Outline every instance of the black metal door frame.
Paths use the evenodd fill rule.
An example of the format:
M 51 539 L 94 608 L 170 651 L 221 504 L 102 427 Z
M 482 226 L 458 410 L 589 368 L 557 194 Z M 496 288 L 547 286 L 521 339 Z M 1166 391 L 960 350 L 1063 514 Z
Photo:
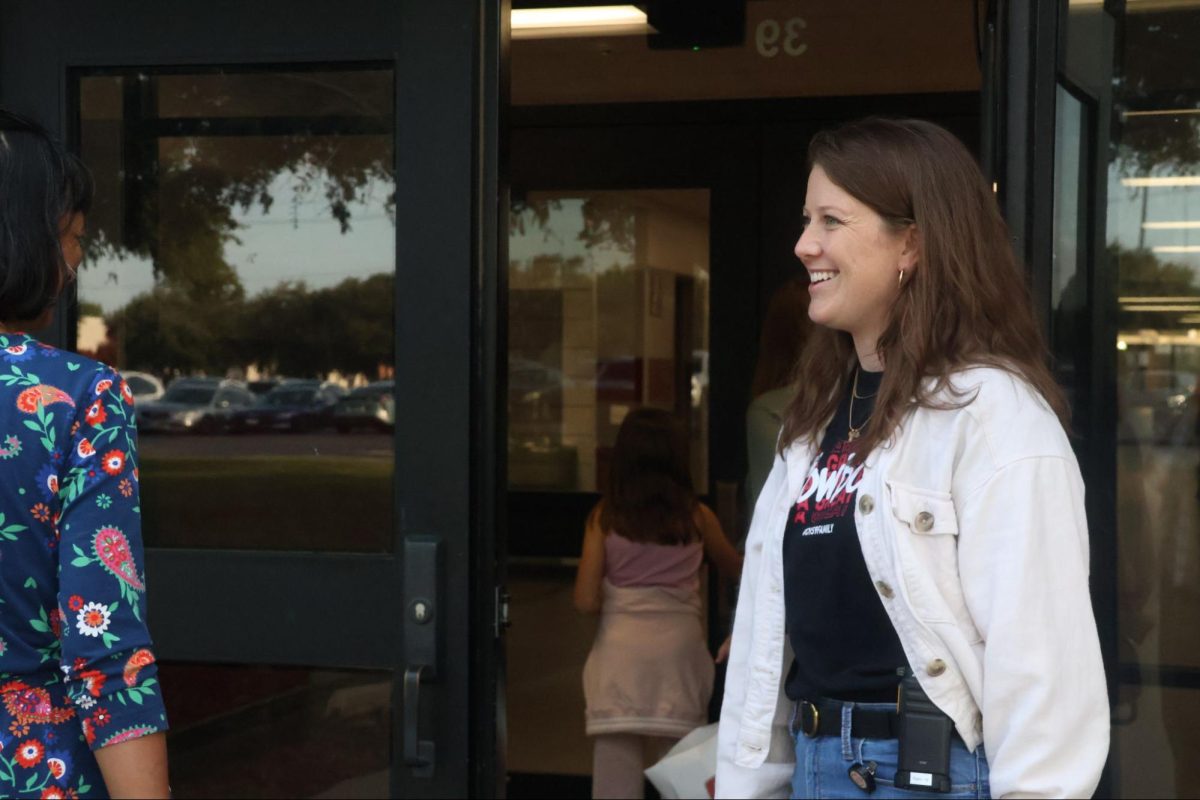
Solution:
M 486 796 L 503 793 L 496 767 L 496 714 L 501 645 L 496 586 L 502 543 L 496 533 L 498 413 L 495 402 L 498 285 L 495 266 L 502 261 L 499 141 L 507 2 L 503 0 L 445 0 L 435 3 L 344 0 L 332 16 L 329 5 L 312 0 L 245 3 L 234 0 L 178 0 L 117 10 L 77 0 L 13 0 L 0 6 L 0 105 L 30 115 L 68 139 L 74 116 L 70 72 L 89 67 L 152 67 L 386 61 L 396 69 L 396 426 L 394 548 L 391 555 L 284 553 L 150 549 L 146 557 L 159 658 L 175 660 L 386 669 L 395 674 L 391 790 L 392 796 Z M 435 744 L 432 776 L 418 777 L 404 765 L 402 677 L 409 658 L 404 546 L 423 536 L 441 541 L 441 583 L 435 616 L 441 665 L 435 682 L 421 686 L 422 738 Z M 222 585 L 221 597 L 209 596 L 203 612 L 193 601 L 196 586 Z M 54 329 L 55 342 L 69 347 L 75 341 L 64 314 Z M 262 628 L 246 624 L 248 607 L 279 624 Z M 303 626 L 287 609 L 303 606 L 314 610 Z
M 1118 679 L 1118 627 L 1116 497 L 1116 365 L 1113 347 L 1116 331 L 1114 266 L 1105 255 L 1107 115 L 1111 113 L 1111 98 L 1094 97 L 1073 84 L 1064 69 L 1068 28 L 1068 0 L 981 0 L 986 10 L 982 28 L 984 76 L 985 166 L 990 170 L 1018 257 L 1027 265 L 1035 313 L 1051 345 L 1055 362 L 1076 368 L 1073 441 L 1087 490 L 1086 504 L 1090 537 L 1092 599 L 1108 681 L 1110 704 L 1115 701 Z M 1092 133 L 1081 146 L 1080 269 L 1086 277 L 1087 306 L 1080 329 L 1087 332 L 1082 341 L 1066 349 L 1053 342 L 1053 279 L 1056 122 L 1056 96 L 1060 86 L 1084 102 L 1085 115 L 1092 116 Z M 1096 796 L 1111 796 L 1114 765 L 1110 756 Z M 1106 13 L 1124 2 L 1106 1 Z

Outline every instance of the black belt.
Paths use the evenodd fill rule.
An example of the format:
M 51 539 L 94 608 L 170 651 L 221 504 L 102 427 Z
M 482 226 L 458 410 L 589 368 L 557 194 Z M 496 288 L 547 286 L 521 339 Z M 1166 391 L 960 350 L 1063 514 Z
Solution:
M 798 701 L 797 715 L 798 729 L 808 737 L 827 736 L 840 736 L 842 732 L 842 711 L 845 701 L 826 699 L 818 699 L 814 701 L 802 700 Z M 877 710 L 854 707 L 851 713 L 851 734 L 852 738 L 877 739 L 896 739 L 899 735 L 899 713 L 894 710 Z

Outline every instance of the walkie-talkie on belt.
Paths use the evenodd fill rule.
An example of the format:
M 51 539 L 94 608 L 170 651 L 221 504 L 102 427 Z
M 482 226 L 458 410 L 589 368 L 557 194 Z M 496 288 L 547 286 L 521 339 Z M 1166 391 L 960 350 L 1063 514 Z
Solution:
M 932 702 L 921 687 L 911 668 L 900 669 L 902 677 L 899 692 L 899 759 L 894 784 L 897 788 L 945 794 L 951 790 L 950 771 L 950 745 L 954 730 L 954 722 Z

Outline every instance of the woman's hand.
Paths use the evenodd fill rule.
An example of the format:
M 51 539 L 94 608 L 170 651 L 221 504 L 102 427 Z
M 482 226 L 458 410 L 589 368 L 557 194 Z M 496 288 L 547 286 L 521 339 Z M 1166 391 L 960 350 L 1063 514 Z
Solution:
M 720 664 L 726 662 L 730 655 L 732 639 L 732 634 L 730 634 L 720 646 L 715 657 L 715 663 Z

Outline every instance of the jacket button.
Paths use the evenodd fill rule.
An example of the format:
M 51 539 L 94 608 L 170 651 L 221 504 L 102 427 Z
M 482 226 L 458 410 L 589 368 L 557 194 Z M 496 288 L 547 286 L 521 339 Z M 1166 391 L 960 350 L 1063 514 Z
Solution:
M 927 666 L 927 674 L 933 677 L 938 677 L 946 671 L 946 663 L 941 659 L 933 659 Z
M 875 506 L 873 498 L 869 495 L 864 495 L 859 502 L 859 509 L 864 514 L 871 514 Z
M 934 524 L 935 519 L 932 513 L 926 511 L 922 511 L 915 516 L 915 526 L 918 531 L 923 532 L 927 532 L 931 530 Z
M 883 597 L 889 599 L 893 598 L 894 594 L 892 587 L 887 583 L 881 580 L 875 583 L 876 588 Z

